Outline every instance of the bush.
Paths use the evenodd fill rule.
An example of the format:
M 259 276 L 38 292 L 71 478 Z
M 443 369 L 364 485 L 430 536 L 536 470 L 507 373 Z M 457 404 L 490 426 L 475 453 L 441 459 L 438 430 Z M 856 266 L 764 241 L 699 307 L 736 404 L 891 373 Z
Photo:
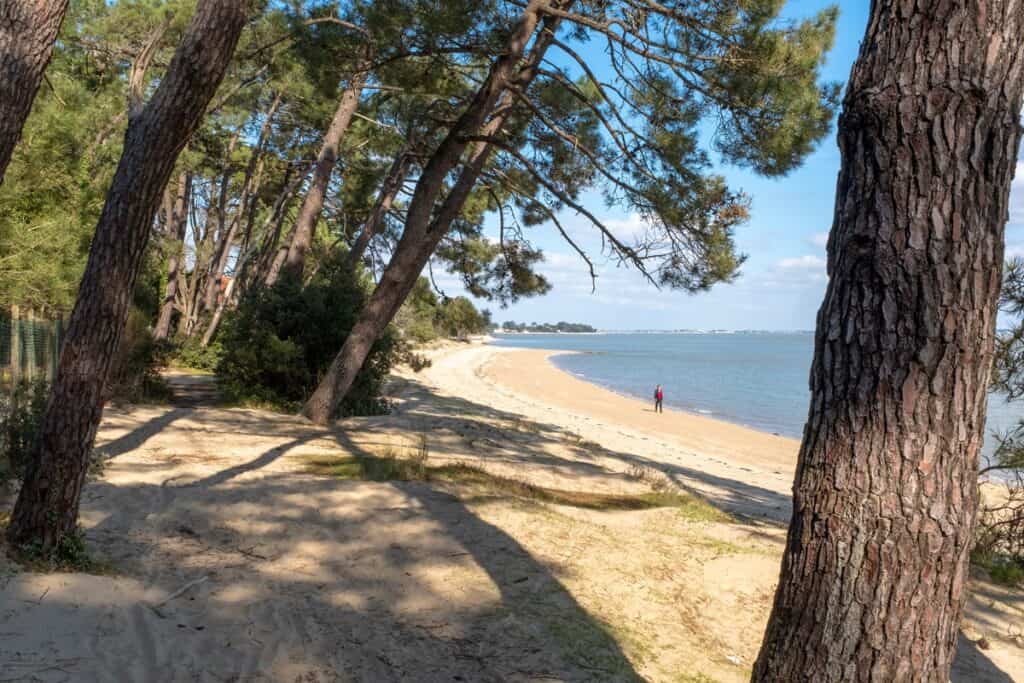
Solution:
M 369 283 L 361 271 L 353 273 L 345 263 L 342 255 L 322 265 L 309 284 L 304 287 L 292 278 L 282 277 L 274 287 L 257 291 L 243 300 L 235 311 L 225 317 L 220 336 L 223 352 L 216 370 L 227 398 L 244 404 L 267 405 L 289 411 L 297 410 L 312 392 L 346 339 L 366 301 Z M 387 402 L 380 396 L 383 383 L 393 364 L 398 361 L 403 347 L 393 329 L 389 328 L 374 345 L 366 362 L 339 411 L 340 415 L 380 414 L 387 411 Z
M 171 399 L 171 391 L 159 373 L 160 368 L 166 365 L 170 349 L 169 345 L 155 341 L 149 328 L 149 317 L 134 305 L 130 310 L 125 329 L 119 346 L 112 360 L 110 375 L 105 392 L 105 399 L 117 399 L 132 403 L 147 401 L 165 402 Z
M 173 363 L 179 366 L 191 369 L 209 372 L 215 371 L 223 355 L 223 347 L 218 337 L 204 348 L 201 344 L 201 335 L 193 335 L 178 346 L 172 357 Z
M 449 337 L 463 339 L 470 335 L 486 333 L 488 326 L 488 321 L 482 313 L 478 311 L 468 298 L 462 296 L 445 300 L 438 308 L 435 326 Z
M 0 482 L 13 478 L 22 478 L 29 459 L 36 435 L 45 411 L 49 387 L 45 380 L 39 380 L 33 383 L 23 382 L 14 387 L 12 392 L 4 396 L 0 403 Z

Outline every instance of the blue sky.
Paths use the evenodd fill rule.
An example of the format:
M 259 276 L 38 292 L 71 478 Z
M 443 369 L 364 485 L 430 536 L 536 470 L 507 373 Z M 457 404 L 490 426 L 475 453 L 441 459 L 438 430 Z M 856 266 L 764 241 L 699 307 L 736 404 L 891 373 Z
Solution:
M 719 168 L 732 187 L 744 190 L 752 199 L 751 220 L 737 231 L 738 248 L 749 256 L 737 283 L 717 286 L 710 292 L 694 295 L 655 289 L 634 272 L 607 262 L 600 263 L 596 290 L 593 294 L 585 266 L 549 227 L 533 229 L 529 238 L 546 251 L 546 262 L 538 268 L 554 285 L 547 296 L 524 300 L 504 310 L 491 306 L 496 321 L 554 322 L 560 320 L 589 323 L 603 329 L 759 329 L 778 330 L 813 329 L 825 287 L 825 240 L 832 221 L 836 177 L 841 163 L 833 131 L 799 169 L 780 179 L 766 179 L 733 167 Z M 865 30 L 869 3 L 859 0 L 841 0 L 836 42 L 823 71 L 824 80 L 846 82 Z M 1018 176 L 1011 199 L 1011 216 L 1007 231 L 1008 255 L 1024 255 L 1024 171 L 1018 163 Z M 625 230 L 642 228 L 636 218 L 608 211 L 596 196 L 586 207 Z M 789 0 L 785 14 L 792 17 L 810 16 L 836 0 Z M 573 233 L 593 245 L 591 227 L 570 211 L 560 216 Z M 450 295 L 462 293 L 454 278 L 435 272 L 440 285 Z

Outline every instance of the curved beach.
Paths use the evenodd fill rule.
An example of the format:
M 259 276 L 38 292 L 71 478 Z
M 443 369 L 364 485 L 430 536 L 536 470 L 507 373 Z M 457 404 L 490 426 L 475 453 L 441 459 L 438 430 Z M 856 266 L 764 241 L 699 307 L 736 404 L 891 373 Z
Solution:
M 663 471 L 682 486 L 707 497 L 733 511 L 788 522 L 791 490 L 799 441 L 703 416 L 669 409 L 662 414 L 654 413 L 650 404 L 581 380 L 559 369 L 549 360 L 562 351 L 505 348 L 489 345 L 476 345 L 447 351 L 434 357 L 433 367 L 424 373 L 429 382 L 444 392 L 465 397 L 494 408 L 522 414 L 529 419 L 551 423 L 616 452 L 633 454 Z

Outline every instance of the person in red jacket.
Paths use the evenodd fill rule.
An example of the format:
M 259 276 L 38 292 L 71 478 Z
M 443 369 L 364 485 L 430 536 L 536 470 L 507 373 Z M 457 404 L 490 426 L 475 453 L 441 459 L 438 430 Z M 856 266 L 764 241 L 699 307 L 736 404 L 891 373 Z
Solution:
M 663 412 L 663 396 L 664 396 L 662 387 L 659 383 L 656 388 L 654 393 L 655 403 L 655 412 Z

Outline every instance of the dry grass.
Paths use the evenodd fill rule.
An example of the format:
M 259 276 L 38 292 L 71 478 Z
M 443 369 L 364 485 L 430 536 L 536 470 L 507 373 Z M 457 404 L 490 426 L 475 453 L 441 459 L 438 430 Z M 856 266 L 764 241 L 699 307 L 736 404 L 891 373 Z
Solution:
M 660 508 L 676 508 L 687 518 L 696 521 L 729 521 L 728 516 L 704 501 L 690 494 L 662 487 L 641 494 L 617 494 L 567 490 L 535 485 L 524 480 L 495 474 L 478 465 L 464 462 L 430 465 L 425 439 L 415 448 L 404 452 L 394 448 L 383 449 L 380 454 L 356 457 L 337 454 L 301 456 L 306 464 L 306 471 L 314 474 L 353 480 L 376 481 L 419 481 L 453 485 L 474 496 L 514 499 L 595 510 L 614 511 L 646 510 Z

